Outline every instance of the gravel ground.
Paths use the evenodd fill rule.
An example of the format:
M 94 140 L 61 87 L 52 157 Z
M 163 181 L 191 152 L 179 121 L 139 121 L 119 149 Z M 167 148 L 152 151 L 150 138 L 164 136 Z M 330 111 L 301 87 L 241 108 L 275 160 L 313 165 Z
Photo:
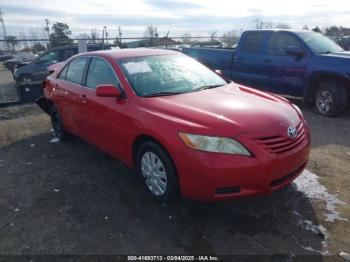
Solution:
M 66 143 L 54 143 L 48 116 L 44 115 L 34 104 L 0 109 L 0 254 L 186 254 L 229 254 L 262 255 L 281 254 L 289 258 L 299 255 L 308 255 L 308 261 L 344 261 L 338 253 L 343 252 L 350 253 L 350 198 L 349 194 L 350 180 L 350 109 L 342 118 L 324 118 L 306 109 L 304 113 L 310 125 L 312 136 L 311 158 L 306 171 L 294 184 L 269 196 L 214 204 L 198 203 L 183 199 L 164 205 L 152 200 L 135 174 L 121 163 L 78 138 Z
M 2 63 L 0 61 L 0 104 L 3 103 L 14 102 L 19 100 L 19 98 L 17 94 L 17 90 L 15 86 L 15 82 L 12 75 L 10 71 L 3 67 Z

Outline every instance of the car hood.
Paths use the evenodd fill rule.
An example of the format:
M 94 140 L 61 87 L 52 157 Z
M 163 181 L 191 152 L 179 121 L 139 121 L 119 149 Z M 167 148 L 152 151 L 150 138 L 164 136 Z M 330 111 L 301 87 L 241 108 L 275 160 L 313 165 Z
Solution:
M 172 120 L 180 124 L 185 125 L 189 131 L 198 132 L 200 129 L 202 133 L 216 135 L 234 136 L 242 133 L 256 131 L 263 131 L 281 128 L 284 130 L 290 126 L 296 126 L 300 121 L 300 117 L 297 112 L 286 99 L 251 88 L 245 87 L 232 83 L 222 87 L 178 95 L 160 97 L 144 98 L 147 107 L 150 112 L 168 120 Z
M 344 52 L 339 52 L 327 54 L 320 54 L 318 55 L 328 57 L 341 58 L 350 59 L 350 51 L 346 51 Z

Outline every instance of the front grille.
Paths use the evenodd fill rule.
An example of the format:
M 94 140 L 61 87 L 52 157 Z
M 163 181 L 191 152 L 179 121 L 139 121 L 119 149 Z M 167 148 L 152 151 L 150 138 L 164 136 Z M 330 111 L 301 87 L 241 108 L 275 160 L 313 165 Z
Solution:
M 298 133 L 297 137 L 293 138 L 294 139 L 283 137 L 285 136 L 276 136 L 262 137 L 253 139 L 254 142 L 260 147 L 267 151 L 268 153 L 277 155 L 285 153 L 292 150 L 297 147 L 304 144 L 306 141 L 306 131 L 303 122 L 300 122 L 298 126 L 297 127 Z

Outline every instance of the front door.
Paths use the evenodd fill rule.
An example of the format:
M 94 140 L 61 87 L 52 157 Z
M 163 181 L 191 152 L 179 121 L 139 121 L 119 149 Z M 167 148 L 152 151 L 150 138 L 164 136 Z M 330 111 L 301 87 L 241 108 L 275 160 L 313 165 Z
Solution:
M 307 52 L 300 40 L 290 33 L 286 32 L 273 32 L 270 36 L 266 52 L 266 56 L 263 60 L 268 73 L 267 77 L 268 81 L 269 91 L 281 94 L 287 94 L 295 96 L 302 96 L 303 84 L 305 80 L 307 72 L 308 58 Z M 304 56 L 300 57 L 293 56 L 286 54 L 287 47 L 291 46 L 296 47 L 304 51 Z
M 95 90 L 98 85 L 111 84 L 115 86 L 115 88 L 120 88 L 119 81 L 110 63 L 102 58 L 96 57 L 92 57 L 87 73 L 85 87 L 81 95 L 83 100 L 80 109 L 80 114 L 82 117 L 84 127 L 89 140 L 113 154 L 121 158 L 126 157 L 126 139 L 128 131 L 125 124 L 128 118 L 127 111 L 128 103 L 126 99 L 111 97 L 98 97 Z

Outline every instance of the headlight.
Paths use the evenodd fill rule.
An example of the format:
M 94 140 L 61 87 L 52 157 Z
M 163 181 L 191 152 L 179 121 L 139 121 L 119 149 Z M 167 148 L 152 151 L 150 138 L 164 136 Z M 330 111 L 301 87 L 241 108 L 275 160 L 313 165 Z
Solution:
M 250 152 L 242 145 L 234 139 L 221 137 L 217 137 L 197 135 L 184 133 L 179 133 L 180 137 L 187 146 L 194 149 L 203 151 L 220 153 L 235 154 L 249 156 L 251 156 Z
M 302 117 L 303 115 L 303 114 L 301 110 L 297 105 L 293 104 L 292 105 L 297 111 Z

